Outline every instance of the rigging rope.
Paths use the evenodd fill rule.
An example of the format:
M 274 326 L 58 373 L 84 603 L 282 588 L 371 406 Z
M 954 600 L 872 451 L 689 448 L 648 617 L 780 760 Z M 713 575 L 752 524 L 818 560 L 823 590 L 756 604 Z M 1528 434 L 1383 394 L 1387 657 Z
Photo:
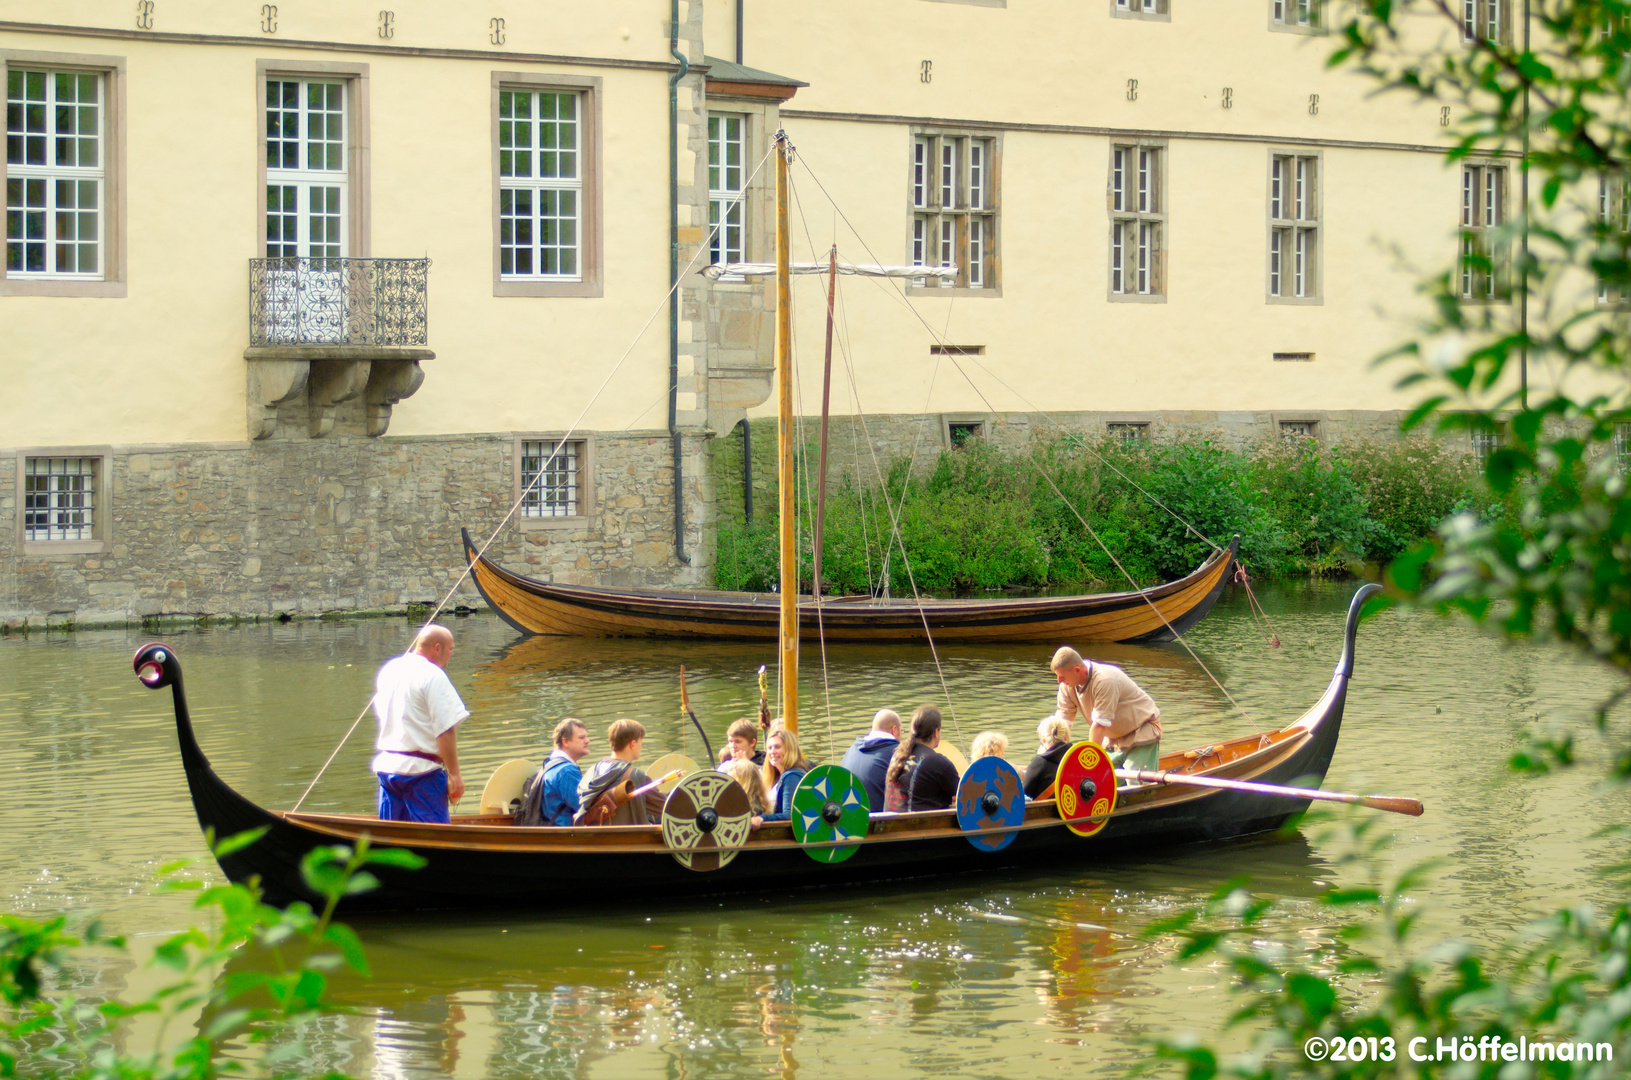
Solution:
M 589 411 L 626 361 L 651 325 L 670 302 L 700 257 L 708 251 L 712 240 L 722 226 L 724 219 L 722 214 L 721 221 L 703 239 L 691 259 L 681 271 L 618 360 L 583 407 L 565 434 L 558 438 L 549 457 L 542 462 L 532 481 L 526 486 L 477 552 L 476 559 L 482 558 L 505 526 L 546 475 L 562 449 L 576 432 Z M 367 714 L 372 703 L 371 697 L 294 805 L 293 810 L 298 811 Z M 413 637 L 403 655 L 407 655 L 422 635 L 434 622 L 470 574 L 475 560 L 467 559 L 465 567 Z M 775 149 L 773 143 L 742 187 L 745 192 L 759 174 Z M 635 418 L 635 423 L 649 411 L 649 407 Z M 670 384 L 664 395 L 672 391 L 675 385 Z
M 1088 523 L 1077 507 L 1065 496 L 1053 479 L 1040 465 L 1036 465 L 1037 472 L 1045 480 L 1056 496 L 1072 513 L 1111 561 L 1172 635 L 1174 640 L 1178 642 L 1236 710 L 1248 719 L 1254 721 L 1250 712 L 1240 705 L 1200 658 L 1182 635 L 1171 623 L 1153 600 L 1140 589 L 1136 580 L 1132 577 L 1099 535 Z M 832 205 L 838 215 L 855 235 L 869 256 L 875 258 L 864 238 L 850 221 L 808 164 L 800 158 L 800 163 Z M 890 288 L 879 281 L 879 285 L 892 295 L 896 296 L 911 310 L 919 321 L 942 346 L 948 345 L 948 342 L 940 338 L 933 327 L 906 299 L 903 292 L 898 291 L 900 287 Z M 954 350 L 947 349 L 944 355 L 953 355 L 953 364 L 986 406 L 988 411 L 995 411 L 987 397 L 963 367 L 958 356 Z M 1152 496 L 1148 492 L 1144 492 L 1154 502 L 1178 520 L 1192 533 L 1216 551 L 1220 550 L 1217 544 L 1196 529 L 1192 525 Z M 995 375 L 991 376 L 1000 383 L 1034 411 L 1038 411 L 1025 398 Z M 1112 466 L 1110 468 L 1141 492 L 1145 490 Z M 1044 411 L 1042 416 L 1057 427 L 1057 423 L 1052 421 Z M 978 365 L 981 370 L 991 374 L 983 365 Z M 899 541 L 898 525 L 895 533 Z M 1102 462 L 1105 460 L 1094 452 Z M 927 624 L 925 619 L 925 628 L 927 632 Z

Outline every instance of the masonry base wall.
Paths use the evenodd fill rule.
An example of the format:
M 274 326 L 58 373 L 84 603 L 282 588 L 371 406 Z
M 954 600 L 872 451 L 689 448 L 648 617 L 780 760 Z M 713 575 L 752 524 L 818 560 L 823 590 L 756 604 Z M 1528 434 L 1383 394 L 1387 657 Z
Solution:
M 22 463 L 16 451 L 0 451 L 0 622 L 34 624 L 45 622 L 114 623 L 166 615 L 250 616 L 299 615 L 392 608 L 440 601 L 464 570 L 458 530 L 466 525 L 479 543 L 497 528 L 515 499 L 514 435 L 496 433 L 463 436 L 112 447 L 105 505 L 106 539 L 100 552 L 59 555 L 23 542 L 17 476 Z M 712 499 L 701 435 L 684 438 L 687 566 L 675 559 L 672 452 L 667 432 L 594 434 L 594 505 L 583 521 L 525 529 L 512 519 L 487 552 L 503 565 L 546 580 L 613 585 L 696 585 L 710 580 L 711 545 L 703 543 Z M 480 597 L 466 580 L 452 603 L 477 604 Z

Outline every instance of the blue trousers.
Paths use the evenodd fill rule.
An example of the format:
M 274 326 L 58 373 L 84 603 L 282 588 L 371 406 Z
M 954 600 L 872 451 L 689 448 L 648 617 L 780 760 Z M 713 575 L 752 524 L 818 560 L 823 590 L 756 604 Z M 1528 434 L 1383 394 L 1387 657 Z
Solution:
M 381 820 L 407 821 L 431 823 L 450 823 L 448 775 L 442 768 L 419 774 L 402 774 L 376 773 L 380 786 L 378 815 Z

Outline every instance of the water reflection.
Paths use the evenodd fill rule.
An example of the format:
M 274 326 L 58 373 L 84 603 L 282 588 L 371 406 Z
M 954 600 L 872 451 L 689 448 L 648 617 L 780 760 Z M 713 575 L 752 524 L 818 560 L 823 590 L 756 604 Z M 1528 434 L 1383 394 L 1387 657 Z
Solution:
M 1348 880 L 1326 843 L 1308 834 L 1011 877 L 670 908 L 654 897 L 648 911 L 563 910 L 549 917 L 419 916 L 361 921 L 374 977 L 341 979 L 337 993 L 353 1014 L 318 1019 L 306 1033 L 308 1067 L 384 1077 L 586 1076 L 1015 1075 L 1121 1069 L 1142 1057 L 1141 1036 L 1217 1025 L 1231 1008 L 1223 974 L 1208 964 L 1170 966 L 1170 944 L 1144 940 L 1145 928 L 1241 874 L 1282 903 L 1273 924 L 1318 945 L 1333 964 L 1343 954 L 1316 899 L 1322 882 Z M 1399 864 L 1439 855 L 1448 865 L 1425 892 L 1428 931 L 1491 942 L 1542 909 L 1609 896 L 1593 872 L 1618 854 L 1595 828 L 1631 816 L 1627 792 L 1598 792 L 1591 769 L 1514 780 L 1501 766 L 1537 713 L 1584 716 L 1613 686 L 1608 676 L 1550 650 L 1508 648 L 1456 626 L 1392 612 L 1361 630 L 1357 673 L 1328 788 L 1419 795 L 1428 816 L 1384 821 Z M 104 908 L 114 928 L 151 943 L 192 920 L 185 898 L 148 892 L 158 862 L 200 850 L 166 696 L 138 687 L 128 657 L 150 633 L 101 632 L 0 639 L 0 735 L 10 748 L 0 789 L 0 895 L 13 911 Z M 648 727 L 647 757 L 678 749 L 700 757 L 698 738 L 678 716 L 677 667 L 687 665 L 695 710 L 713 732 L 757 707 L 756 667 L 774 659 L 768 646 L 521 639 L 496 618 L 459 619 L 451 676 L 474 713 L 460 745 L 473 790 L 504 759 L 541 756 L 556 719 L 583 716 L 600 746 L 608 721 L 628 715 Z M 227 781 L 263 806 L 290 806 L 366 703 L 375 668 L 406 645 L 413 628 L 405 619 L 190 630 L 165 635 L 181 656 L 201 742 Z M 1240 597 L 1228 595 L 1189 641 L 1245 712 L 1236 712 L 1182 646 L 1124 646 L 1095 653 L 1124 666 L 1162 703 L 1169 747 L 1202 744 L 1295 718 L 1323 691 L 1338 651 L 1348 588 L 1292 585 L 1262 596 L 1285 645 L 1269 649 Z M 951 699 L 960 746 L 988 727 L 1009 735 L 1012 757 L 1023 761 L 1053 697 L 1047 647 L 946 646 L 937 659 L 921 646 L 841 646 L 803 653 L 806 742 L 820 757 L 843 749 L 877 708 Z M 323 809 L 366 810 L 372 799 L 367 721 L 307 803 Z M 87 990 L 116 994 L 145 975 L 114 966 L 86 969 Z

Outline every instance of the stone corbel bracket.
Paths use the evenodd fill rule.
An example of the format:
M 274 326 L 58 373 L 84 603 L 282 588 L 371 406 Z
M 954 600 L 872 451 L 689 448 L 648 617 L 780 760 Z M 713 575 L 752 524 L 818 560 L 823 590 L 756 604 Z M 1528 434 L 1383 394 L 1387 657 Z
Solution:
M 270 439 L 277 431 L 277 406 L 305 398 L 308 404 L 308 435 L 314 439 L 331 433 L 338 405 L 362 397 L 367 435 L 377 437 L 386 433 L 393 406 L 416 392 L 425 378 L 419 362 L 434 358 L 434 352 L 425 348 L 290 345 L 246 348 L 248 433 L 251 440 Z

